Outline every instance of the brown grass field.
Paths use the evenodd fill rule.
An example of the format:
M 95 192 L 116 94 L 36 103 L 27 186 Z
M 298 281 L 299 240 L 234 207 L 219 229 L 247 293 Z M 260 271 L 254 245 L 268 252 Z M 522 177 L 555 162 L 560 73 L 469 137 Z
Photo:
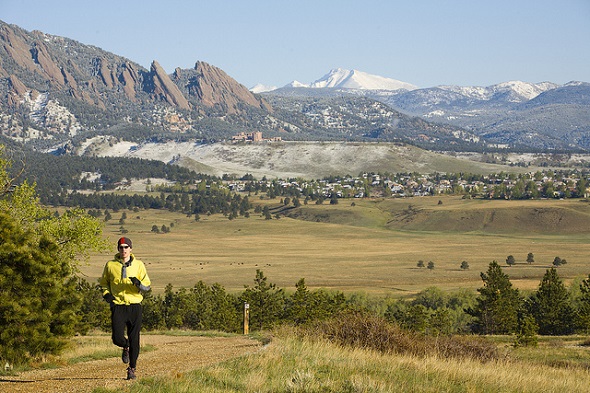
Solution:
M 451 291 L 462 288 L 475 289 L 482 286 L 480 275 L 494 259 L 502 265 L 516 287 L 523 290 L 536 289 L 542 277 L 557 255 L 568 263 L 558 268 L 559 276 L 568 283 L 575 279 L 587 278 L 590 273 L 590 205 L 587 201 L 573 200 L 499 201 L 470 200 L 452 196 L 395 199 L 340 200 L 338 205 L 306 205 L 290 211 L 291 218 L 266 220 L 252 211 L 250 218 L 228 219 L 222 216 L 202 216 L 199 222 L 184 215 L 160 210 L 128 211 L 124 226 L 134 244 L 133 253 L 146 264 L 156 293 L 161 293 L 169 282 L 176 288 L 192 286 L 201 280 L 207 284 L 219 283 L 229 292 L 240 292 L 246 284 L 251 286 L 257 269 L 262 270 L 269 281 L 288 291 L 293 290 L 297 281 L 303 277 L 310 289 L 323 288 L 351 292 L 358 291 L 370 294 L 398 296 L 410 295 L 431 286 Z M 120 236 L 120 212 L 112 213 L 113 219 L 105 224 L 104 233 L 113 244 L 112 252 L 91 256 L 89 263 L 81 266 L 81 274 L 91 282 L 97 281 L 105 262 L 115 253 L 115 240 Z M 152 225 L 171 227 L 171 233 L 159 234 L 151 232 Z M 418 260 L 434 261 L 435 269 L 417 268 Z M 280 200 L 263 200 L 251 198 L 255 203 L 265 203 L 275 207 L 280 205 Z M 509 254 L 516 258 L 516 266 L 508 267 L 504 262 Z M 534 253 L 535 262 L 529 265 L 525 262 L 528 252 Z M 461 261 L 468 261 L 469 270 L 460 270 Z

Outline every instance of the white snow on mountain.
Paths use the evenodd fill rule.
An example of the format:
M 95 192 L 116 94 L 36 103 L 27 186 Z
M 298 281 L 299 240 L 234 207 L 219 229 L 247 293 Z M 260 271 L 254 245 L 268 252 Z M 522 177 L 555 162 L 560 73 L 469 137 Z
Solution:
M 275 86 L 269 86 L 261 84 L 256 84 L 256 85 L 250 88 L 249 90 L 253 93 L 257 94 L 267 92 L 269 92 L 277 89 L 277 87 Z
M 397 90 L 404 89 L 409 91 L 417 89 L 417 86 L 397 80 L 380 76 L 370 74 L 356 70 L 349 70 L 338 68 L 332 70 L 321 78 L 312 83 L 309 87 L 316 88 L 337 88 L 350 89 L 373 90 Z
M 457 93 L 469 98 L 481 100 L 488 100 L 499 94 L 508 94 L 513 97 L 509 100 L 514 102 L 526 101 L 534 98 L 545 91 L 559 87 L 559 85 L 548 82 L 539 83 L 537 84 L 519 81 L 509 81 L 485 87 L 475 86 L 438 86 L 439 89 Z
M 307 88 L 311 86 L 309 84 L 305 84 L 300 82 L 296 80 L 293 81 L 284 87 L 298 88 L 302 88 L 300 87 Z

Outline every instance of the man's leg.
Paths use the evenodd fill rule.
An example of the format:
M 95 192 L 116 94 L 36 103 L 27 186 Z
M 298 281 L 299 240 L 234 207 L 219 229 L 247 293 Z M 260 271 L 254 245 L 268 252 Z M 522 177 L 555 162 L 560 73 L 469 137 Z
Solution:
M 135 369 L 137 360 L 139 355 L 140 347 L 140 332 L 142 324 L 142 308 L 141 304 L 133 304 L 129 306 L 129 318 L 127 321 L 127 330 L 129 346 L 129 351 L 130 359 L 129 368 Z
M 127 318 L 126 306 L 122 305 L 114 305 L 111 317 L 112 323 L 112 342 L 116 345 L 123 348 L 130 346 L 128 340 L 125 336 L 125 329 Z

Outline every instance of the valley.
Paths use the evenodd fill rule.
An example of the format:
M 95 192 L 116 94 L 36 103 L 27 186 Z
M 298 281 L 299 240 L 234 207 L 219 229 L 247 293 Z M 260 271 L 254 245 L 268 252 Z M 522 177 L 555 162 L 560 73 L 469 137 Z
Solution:
M 590 232 L 587 223 L 590 218 L 590 204 L 581 200 L 493 201 L 467 200 L 451 196 L 392 199 L 365 199 L 341 201 L 338 205 L 304 205 L 291 211 L 290 217 L 268 220 L 259 215 L 229 220 L 221 215 L 203 216 L 198 222 L 186 215 L 159 210 L 128 212 L 124 227 L 135 246 L 133 252 L 147 264 L 155 291 L 160 294 L 167 284 L 189 288 L 201 280 L 209 285 L 218 283 L 231 292 L 239 292 L 246 285 L 252 285 L 256 270 L 260 269 L 278 287 L 291 291 L 299 279 L 304 278 L 310 289 L 322 288 L 387 296 L 409 296 L 433 285 L 447 291 L 474 290 L 482 285 L 480 275 L 494 259 L 502 265 L 516 287 L 526 291 L 535 289 L 556 256 L 567 260 L 567 264 L 559 267 L 559 274 L 567 283 L 587 277 L 590 272 L 588 263 Z M 84 278 L 92 282 L 100 275 L 103 265 L 112 253 L 91 256 L 90 264 L 80 267 Z M 105 234 L 113 244 L 121 233 L 118 218 L 123 212 L 119 212 L 105 225 Z M 252 198 L 254 203 L 276 207 L 281 206 L 278 200 Z M 172 227 L 169 233 L 152 233 L 152 225 Z M 432 270 L 416 267 L 419 260 L 435 262 Z M 510 267 L 504 263 L 508 255 L 513 255 L 517 262 Z M 535 262 L 531 264 L 525 262 L 528 253 L 533 253 Z M 459 268 L 464 260 L 470 265 L 467 270 Z

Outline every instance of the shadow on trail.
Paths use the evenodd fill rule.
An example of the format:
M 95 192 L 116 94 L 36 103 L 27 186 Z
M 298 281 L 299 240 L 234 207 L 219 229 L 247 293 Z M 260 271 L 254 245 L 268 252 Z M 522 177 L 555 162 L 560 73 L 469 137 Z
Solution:
M 87 380 L 105 381 L 110 380 L 115 381 L 122 380 L 126 380 L 126 378 L 111 378 L 103 377 L 105 378 L 93 377 L 55 377 L 53 378 L 45 378 L 28 380 L 20 379 L 12 379 L 0 378 L 0 386 L 4 383 L 12 383 L 17 384 L 24 383 L 22 384 L 29 383 L 33 383 L 51 381 L 64 381 Z

